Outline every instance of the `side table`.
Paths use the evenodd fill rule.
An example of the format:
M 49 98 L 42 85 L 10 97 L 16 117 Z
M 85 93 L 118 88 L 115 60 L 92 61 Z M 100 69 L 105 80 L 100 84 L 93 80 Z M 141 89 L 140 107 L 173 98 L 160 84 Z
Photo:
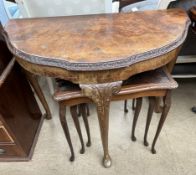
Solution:
M 190 21 L 185 12 L 179 9 L 173 9 L 171 10 L 150 11 L 121 14 L 109 14 L 80 16 L 62 17 L 12 20 L 8 23 L 3 32 L 10 50 L 15 55 L 18 62 L 23 68 L 32 73 L 46 76 L 57 77 L 62 79 L 69 80 L 80 85 L 83 95 L 89 98 L 96 104 L 99 122 L 102 144 L 104 153 L 103 158 L 103 165 L 110 168 L 112 161 L 109 152 L 108 142 L 109 122 L 109 110 L 111 98 L 120 91 L 122 81 L 127 79 L 131 76 L 142 72 L 155 69 L 167 65 L 169 70 L 174 63 L 178 54 L 180 48 L 186 37 Z

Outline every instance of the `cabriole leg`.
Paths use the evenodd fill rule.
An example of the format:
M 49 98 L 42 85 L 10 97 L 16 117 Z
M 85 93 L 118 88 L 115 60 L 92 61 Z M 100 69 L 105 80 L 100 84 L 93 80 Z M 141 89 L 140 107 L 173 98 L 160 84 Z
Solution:
M 160 120 L 158 125 L 157 129 L 153 142 L 152 146 L 151 151 L 153 154 L 156 154 L 155 145 L 160 133 L 166 118 L 170 109 L 171 103 L 171 91 L 168 91 L 166 95 L 163 100 L 164 105 Z
M 83 119 L 85 126 L 86 131 L 88 139 L 87 144 L 86 144 L 88 147 L 91 146 L 91 139 L 89 125 L 87 116 L 87 112 L 86 107 L 87 109 L 88 104 L 82 104 L 80 105 Z
M 81 144 L 81 148 L 80 152 L 82 155 L 85 151 L 85 148 L 83 139 L 81 130 L 79 121 L 77 113 L 77 105 L 73 106 L 71 106 L 70 109 L 71 115 L 74 122 L 75 128 L 76 126 L 77 133 L 78 133 Z
M 150 145 L 149 144 L 147 140 L 147 137 L 149 128 L 151 121 L 155 105 L 155 98 L 153 97 L 149 97 L 149 105 L 147 117 L 146 122 L 145 132 L 144 137 L 144 145 L 146 146 Z
M 132 129 L 131 137 L 132 141 L 136 141 L 135 132 L 135 130 L 138 118 L 141 108 L 142 104 L 142 98 L 137 98 L 136 101 L 136 106 L 133 120 Z
M 64 133 L 70 149 L 71 153 L 70 161 L 74 161 L 75 157 L 73 148 L 70 136 L 69 129 L 67 124 L 66 115 L 66 107 L 63 105 L 59 104 L 59 114 L 60 120 Z
M 122 82 L 120 80 L 119 82 L 107 83 L 102 84 L 98 84 L 80 85 L 80 86 L 84 95 L 92 99 L 95 103 L 97 107 L 98 118 L 100 127 L 101 136 L 104 154 L 103 159 L 103 166 L 107 168 L 111 166 L 112 162 L 111 158 L 109 154 L 108 145 L 108 138 L 109 118 L 109 112 L 110 102 L 112 95 L 117 94 L 120 90 Z

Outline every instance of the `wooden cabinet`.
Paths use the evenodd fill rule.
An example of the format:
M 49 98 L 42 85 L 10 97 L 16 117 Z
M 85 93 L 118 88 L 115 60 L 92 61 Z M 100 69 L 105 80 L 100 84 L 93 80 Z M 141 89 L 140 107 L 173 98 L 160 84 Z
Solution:
M 43 119 L 42 115 L 29 84 L 19 65 L 15 63 L 13 68 L 7 77 L 2 84 L 0 82 L 0 161 L 9 161 L 28 160 L 31 158 L 37 139 L 42 123 Z M 12 56 L 7 47 L 4 41 L 0 38 L 0 76 L 12 58 Z

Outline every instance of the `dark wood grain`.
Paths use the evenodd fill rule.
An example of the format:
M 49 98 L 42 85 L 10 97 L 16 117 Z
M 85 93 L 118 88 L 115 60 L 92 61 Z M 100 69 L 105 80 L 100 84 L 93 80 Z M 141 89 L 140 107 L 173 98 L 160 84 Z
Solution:
M 21 70 L 21 67 L 16 63 L 14 64 L 15 60 L 14 60 L 12 55 L 9 51 L 4 41 L 0 39 L 0 79 L 2 80 L 0 90 L 0 149 L 4 151 L 0 155 L 0 161 L 11 161 L 26 160 L 30 160 L 35 146 L 42 123 L 43 119 L 41 112 L 35 99 L 33 93 L 29 84 Z
M 189 19 L 184 11 L 179 9 L 172 10 L 152 11 L 121 14 L 94 15 L 82 16 L 50 18 L 28 19 L 23 19 L 11 20 L 8 24 L 5 29 L 7 33 L 7 39 L 10 50 L 16 55 L 21 58 L 32 63 L 43 65 L 58 67 L 64 68 L 68 70 L 89 71 L 114 69 L 129 66 L 133 64 L 165 54 L 181 45 L 186 36 L 189 23 Z

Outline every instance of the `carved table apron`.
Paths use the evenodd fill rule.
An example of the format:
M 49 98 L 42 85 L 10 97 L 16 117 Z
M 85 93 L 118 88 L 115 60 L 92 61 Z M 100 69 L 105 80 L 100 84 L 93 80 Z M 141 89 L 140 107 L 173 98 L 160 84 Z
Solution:
M 121 87 L 122 81 L 135 74 L 154 69 L 166 65 L 170 70 L 174 63 L 181 45 L 186 37 L 189 24 L 189 19 L 184 11 L 177 9 L 175 10 L 149 11 L 123 14 L 92 15 L 86 16 L 64 17 L 46 18 L 28 19 L 12 20 L 8 23 L 3 32 L 10 50 L 15 55 L 17 60 L 23 68 L 35 74 L 60 78 L 80 84 L 83 94 L 88 97 L 96 104 L 104 153 L 103 160 L 104 167 L 110 167 L 112 162 L 109 153 L 108 146 L 109 109 L 111 96 L 117 94 Z

